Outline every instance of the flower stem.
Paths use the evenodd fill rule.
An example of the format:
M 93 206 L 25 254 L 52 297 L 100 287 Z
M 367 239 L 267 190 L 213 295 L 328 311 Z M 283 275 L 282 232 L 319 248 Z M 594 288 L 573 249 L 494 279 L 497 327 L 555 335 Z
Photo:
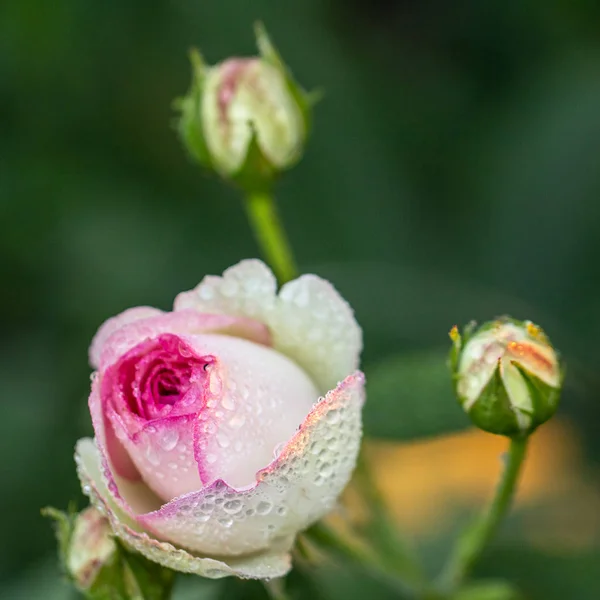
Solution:
M 363 569 L 374 577 L 398 592 L 403 597 L 412 599 L 434 597 L 426 595 L 429 593 L 425 586 L 405 580 L 402 575 L 388 565 L 369 549 L 348 540 L 323 522 L 319 522 L 311 527 L 305 534 L 316 544 L 339 558 L 350 562 Z
M 443 570 L 439 580 L 440 589 L 447 591 L 453 591 L 460 585 L 480 556 L 486 545 L 494 535 L 502 519 L 509 509 L 526 453 L 528 437 L 512 438 L 502 476 L 491 503 L 483 513 L 458 539 Z
M 283 284 L 297 276 L 297 269 L 292 250 L 284 228 L 279 218 L 273 195 L 267 192 L 255 192 L 248 195 L 245 203 L 249 221 L 259 245 L 266 259 L 274 271 L 280 283 Z
M 373 545 L 377 547 L 381 560 L 385 562 L 408 581 L 417 584 L 423 583 L 424 577 L 420 565 L 414 556 L 412 550 L 406 540 L 402 538 L 390 514 L 385 501 L 381 494 L 371 471 L 371 466 L 367 457 L 364 443 L 358 458 L 355 476 L 358 489 L 368 506 L 369 512 L 369 520 L 367 526 L 367 530 L 371 535 Z

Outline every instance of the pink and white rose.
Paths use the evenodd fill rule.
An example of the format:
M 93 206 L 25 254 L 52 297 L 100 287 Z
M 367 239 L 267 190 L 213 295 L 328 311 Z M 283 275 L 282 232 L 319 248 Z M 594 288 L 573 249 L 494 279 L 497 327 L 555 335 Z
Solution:
M 329 512 L 351 476 L 360 444 L 364 377 L 357 369 L 363 339 L 350 307 L 329 283 L 311 274 L 285 284 L 277 295 L 275 277 L 262 262 L 248 259 L 229 269 L 221 277 L 207 276 L 194 290 L 178 295 L 171 313 L 144 306 L 130 309 L 103 323 L 90 346 L 90 362 L 95 369 L 89 403 L 96 438 L 78 441 L 76 459 L 83 488 L 95 506 L 105 513 L 116 536 L 151 560 L 177 570 L 215 578 L 231 575 L 250 578 L 281 577 L 291 568 L 289 552 L 297 533 Z

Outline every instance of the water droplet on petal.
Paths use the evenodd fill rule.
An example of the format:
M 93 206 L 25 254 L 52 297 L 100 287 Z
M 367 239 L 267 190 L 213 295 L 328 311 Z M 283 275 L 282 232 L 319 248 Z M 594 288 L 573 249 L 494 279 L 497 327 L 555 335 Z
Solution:
M 238 429 L 242 427 L 244 425 L 245 421 L 245 416 L 242 414 L 236 414 L 229 422 L 229 426 L 233 429 Z
M 216 435 L 217 442 L 221 448 L 226 448 L 230 445 L 230 441 L 229 439 L 224 433 L 220 432 Z
M 274 450 L 273 455 L 274 458 L 278 458 L 281 453 L 285 447 L 286 446 L 286 442 L 282 442 L 276 445 Z
M 156 466 L 160 463 L 160 460 L 156 451 L 154 447 L 150 444 L 148 444 L 146 448 L 145 454 L 148 461 L 151 465 Z
M 223 510 L 229 514 L 234 514 L 240 511 L 242 507 L 242 503 L 240 500 L 234 499 L 236 500 L 231 500 L 223 504 Z
M 267 515 L 272 509 L 272 505 L 270 502 L 264 501 L 260 501 L 256 507 L 256 513 L 260 515 Z
M 159 438 L 159 443 L 162 448 L 166 451 L 170 451 L 174 449 L 176 445 L 179 440 L 179 433 L 174 429 L 166 429 Z
M 235 403 L 233 399 L 233 397 L 228 394 L 227 394 L 223 397 L 221 405 L 227 410 L 234 410 L 235 408 Z
M 226 517 L 218 519 L 218 522 L 224 527 L 229 528 L 233 524 L 233 520 L 231 518 Z

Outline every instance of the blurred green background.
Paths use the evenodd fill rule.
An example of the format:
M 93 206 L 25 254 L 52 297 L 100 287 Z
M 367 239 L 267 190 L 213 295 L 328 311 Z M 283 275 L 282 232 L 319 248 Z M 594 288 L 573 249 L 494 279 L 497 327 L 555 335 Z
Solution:
M 283 179 L 278 189 L 281 210 L 302 269 L 330 278 L 355 309 L 365 332 L 365 368 L 370 379 L 365 431 L 373 437 L 405 441 L 463 428 L 467 422 L 452 399 L 443 360 L 450 325 L 507 313 L 541 322 L 569 363 L 568 383 L 560 413 L 576 456 L 569 475 L 587 486 L 583 501 L 579 483 L 556 495 L 564 471 L 549 474 L 532 504 L 517 512 L 486 554 L 477 575 L 510 577 L 533 600 L 600 598 L 600 435 L 600 383 L 598 341 L 600 334 L 600 3 L 590 0 L 351 0 L 255 1 L 5 0 L 0 4 L 0 243 L 2 344 L 0 357 L 2 484 L 0 499 L 0 597 L 28 600 L 70 598 L 58 575 L 51 528 L 39 515 L 41 505 L 63 506 L 80 495 L 72 460 L 74 440 L 91 432 L 86 402 L 89 379 L 86 348 L 96 328 L 106 317 L 140 303 L 168 308 L 177 292 L 257 251 L 235 191 L 200 172 L 185 156 L 173 131 L 172 99 L 186 91 L 189 81 L 188 48 L 197 44 L 210 62 L 255 52 L 251 23 L 261 17 L 286 60 L 304 87 L 324 86 L 326 97 L 316 110 L 314 133 L 302 163 Z M 298 580 L 294 597 L 394 599 L 384 586 L 344 569 L 324 568 L 316 575 L 309 593 Z M 429 567 L 436 569 L 447 547 L 451 524 L 418 534 Z M 197 580 L 188 586 L 188 598 L 245 597 L 261 591 L 254 586 L 227 588 Z M 407 493 L 429 472 L 428 462 L 407 478 L 393 462 L 386 476 Z M 478 478 L 478 437 L 458 464 Z M 539 465 L 552 469 L 553 453 L 544 464 L 544 452 L 562 442 L 564 434 L 541 447 Z M 532 527 L 550 534 L 542 544 L 525 533 Z M 442 494 L 434 499 L 439 512 L 451 510 Z

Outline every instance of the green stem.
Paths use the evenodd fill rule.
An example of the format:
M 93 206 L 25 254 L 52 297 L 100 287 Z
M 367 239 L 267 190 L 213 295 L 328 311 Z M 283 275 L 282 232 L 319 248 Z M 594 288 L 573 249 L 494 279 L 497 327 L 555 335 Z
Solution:
M 356 483 L 369 508 L 369 518 L 367 529 L 371 535 L 373 544 L 377 545 L 381 559 L 407 580 L 416 584 L 420 584 L 425 580 L 420 566 L 406 540 L 402 538 L 390 514 L 387 506 L 372 475 L 370 465 L 366 456 L 365 446 L 363 445 L 358 458 L 355 474 Z
M 483 513 L 463 534 L 458 540 L 439 579 L 440 589 L 450 592 L 460 585 L 480 556 L 486 545 L 494 535 L 502 519 L 509 509 L 526 453 L 528 437 L 512 438 L 510 445 L 503 474 L 491 503 Z
M 394 589 L 406 598 L 432 598 L 423 585 L 407 581 L 395 570 L 379 559 L 379 557 L 367 548 L 358 545 L 346 539 L 324 523 L 320 522 L 311 527 L 306 533 L 309 539 L 317 545 L 330 552 L 335 556 L 350 562 L 363 569 L 377 579 Z
M 248 195 L 245 203 L 250 223 L 260 247 L 267 261 L 271 265 L 281 285 L 297 276 L 297 269 L 289 241 L 277 213 L 277 210 L 273 196 L 267 192 L 255 192 Z

